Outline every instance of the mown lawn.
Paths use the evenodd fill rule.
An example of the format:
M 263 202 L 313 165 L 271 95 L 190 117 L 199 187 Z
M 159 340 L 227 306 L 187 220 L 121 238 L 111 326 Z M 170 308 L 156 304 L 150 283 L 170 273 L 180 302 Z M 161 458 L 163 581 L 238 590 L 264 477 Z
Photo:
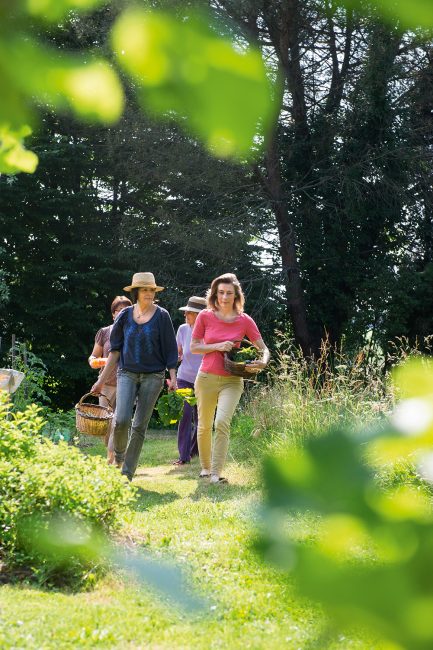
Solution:
M 111 572 L 90 592 L 72 593 L 46 590 L 27 585 L 3 585 L 0 589 L 0 648 L 57 648 L 150 648 L 154 649 L 191 648 L 286 648 L 290 650 L 379 649 L 379 644 L 342 633 L 327 636 L 325 618 L 318 609 L 296 598 L 292 589 L 275 570 L 262 564 L 251 547 L 255 513 L 260 500 L 259 474 L 256 468 L 231 458 L 226 471 L 230 484 L 226 486 L 211 486 L 200 478 L 197 458 L 189 467 L 175 468 L 170 463 L 176 456 L 175 434 L 154 434 L 146 442 L 135 483 L 140 488 L 135 508 L 125 515 L 124 537 L 160 555 L 173 557 L 181 566 L 190 570 L 192 583 L 205 598 L 205 612 L 189 616 L 150 590 L 139 588 L 130 577 Z M 102 446 L 96 446 L 89 453 L 104 453 Z

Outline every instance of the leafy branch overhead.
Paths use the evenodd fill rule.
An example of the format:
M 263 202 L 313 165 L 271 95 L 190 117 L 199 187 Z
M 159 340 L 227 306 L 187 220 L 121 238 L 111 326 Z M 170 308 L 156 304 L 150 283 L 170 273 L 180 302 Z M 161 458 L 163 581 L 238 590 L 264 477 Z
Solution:
M 33 172 L 37 165 L 37 156 L 23 149 L 23 141 L 37 122 L 38 109 L 42 106 L 48 106 L 57 110 L 70 110 L 85 121 L 111 123 L 119 118 L 123 110 L 123 90 L 117 75 L 108 62 L 95 55 L 65 53 L 34 36 L 32 28 L 32 19 L 53 20 L 63 18 L 70 9 L 91 9 L 102 3 L 101 0 L 76 0 L 50 1 L 33 0 L 15 3 L 12 11 L 9 6 L 0 10 L 0 80 L 2 87 L 2 101 L 0 107 L 0 172 L 13 173 L 20 171 Z
M 433 7 L 430 0 L 371 0 L 369 6 L 375 6 L 379 12 L 386 19 L 397 20 L 401 23 L 402 27 L 411 29 L 422 28 L 429 29 L 433 28 Z M 367 8 L 367 4 L 362 0 L 340 0 L 339 3 L 351 8 L 359 9 L 364 12 Z
M 170 14 L 129 9 L 119 17 L 113 28 L 112 43 L 120 64 L 133 77 L 143 107 L 160 116 L 176 117 L 214 153 L 222 157 L 247 157 L 259 143 L 271 117 L 271 86 L 259 51 L 251 48 L 240 49 L 232 40 L 212 29 L 210 17 L 204 14 L 189 15 L 181 21 Z M 57 111 L 71 110 L 78 118 L 88 122 L 115 123 L 123 113 L 124 92 L 118 75 L 107 61 L 88 52 L 80 54 L 65 53 L 43 42 L 32 34 L 31 23 L 34 19 L 50 23 L 63 19 L 70 10 L 90 10 L 103 3 L 99 0 L 64 0 L 60 2 L 33 0 L 19 3 L 12 11 L 0 10 L 0 79 L 3 90 L 3 99 L 0 109 L 0 172 L 13 173 L 20 171 L 34 172 L 38 159 L 23 148 L 23 141 L 36 123 L 40 106 L 48 106 Z
M 271 89 L 260 52 L 250 47 L 242 51 L 228 37 L 219 35 L 216 27 L 212 28 L 209 17 L 204 14 L 192 14 L 182 21 L 167 13 L 155 12 L 150 13 L 139 9 L 131 9 L 122 15 L 113 29 L 113 45 L 119 61 L 128 73 L 132 75 L 139 85 L 139 95 L 144 108 L 160 116 L 174 112 L 180 117 L 185 117 L 191 131 L 195 134 L 218 156 L 247 156 L 260 130 L 264 131 L 269 124 L 271 116 Z

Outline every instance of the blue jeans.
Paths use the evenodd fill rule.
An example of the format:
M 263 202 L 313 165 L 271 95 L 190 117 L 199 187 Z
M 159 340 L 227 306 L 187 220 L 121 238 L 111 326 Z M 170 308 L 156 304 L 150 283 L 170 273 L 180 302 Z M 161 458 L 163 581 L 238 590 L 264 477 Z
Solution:
M 122 474 L 126 475 L 131 480 L 135 472 L 143 444 L 145 435 L 155 404 L 163 385 L 165 375 L 164 371 L 152 373 L 134 373 L 123 369 L 118 371 L 117 382 L 116 422 L 114 430 L 114 447 L 116 462 L 123 462 Z M 136 401 L 136 408 L 129 438 L 128 433 L 135 401 Z

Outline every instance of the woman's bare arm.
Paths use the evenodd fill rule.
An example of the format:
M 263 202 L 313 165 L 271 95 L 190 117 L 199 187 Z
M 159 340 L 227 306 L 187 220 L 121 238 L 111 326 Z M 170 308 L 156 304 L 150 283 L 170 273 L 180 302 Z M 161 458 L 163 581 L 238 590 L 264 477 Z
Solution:
M 195 354 L 206 354 L 212 352 L 218 351 L 223 352 L 227 352 L 231 350 L 234 346 L 234 342 L 230 341 L 226 341 L 218 343 L 208 344 L 203 343 L 203 339 L 194 339 L 194 337 L 191 341 L 190 348 L 191 352 Z
M 99 376 L 98 379 L 92 387 L 90 392 L 94 392 L 98 393 L 101 392 L 106 380 L 115 368 L 120 356 L 120 351 L 110 351 L 105 368 Z
M 253 361 L 247 364 L 245 369 L 248 371 L 254 372 L 265 368 L 269 362 L 270 358 L 270 354 L 269 350 L 261 338 L 253 342 L 253 344 L 258 350 L 262 352 L 262 359 Z

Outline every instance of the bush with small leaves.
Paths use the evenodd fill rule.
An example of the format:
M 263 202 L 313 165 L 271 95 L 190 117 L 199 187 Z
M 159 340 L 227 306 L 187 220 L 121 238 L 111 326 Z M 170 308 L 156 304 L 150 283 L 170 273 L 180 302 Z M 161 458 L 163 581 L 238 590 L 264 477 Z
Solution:
M 8 567 L 26 567 L 45 581 L 76 583 L 98 563 L 94 558 L 85 559 L 71 555 L 67 563 L 58 564 L 28 542 L 28 536 L 21 534 L 25 522 L 36 516 L 41 527 L 48 526 L 53 517 L 70 517 L 90 528 L 99 530 L 104 534 L 113 532 L 119 528 L 122 514 L 134 496 L 134 490 L 121 474 L 99 457 L 90 457 L 63 442 L 56 444 L 40 435 L 44 420 L 39 416 L 37 407 L 30 407 L 23 412 L 12 414 L 6 397 L 0 395 L 0 558 Z
M 40 414 L 40 409 L 35 405 L 28 406 L 23 412 L 12 412 L 12 406 L 10 401 L 6 392 L 0 390 L 0 459 L 15 462 L 20 458 L 25 457 L 32 457 L 35 453 L 35 442 L 38 438 L 44 422 Z

